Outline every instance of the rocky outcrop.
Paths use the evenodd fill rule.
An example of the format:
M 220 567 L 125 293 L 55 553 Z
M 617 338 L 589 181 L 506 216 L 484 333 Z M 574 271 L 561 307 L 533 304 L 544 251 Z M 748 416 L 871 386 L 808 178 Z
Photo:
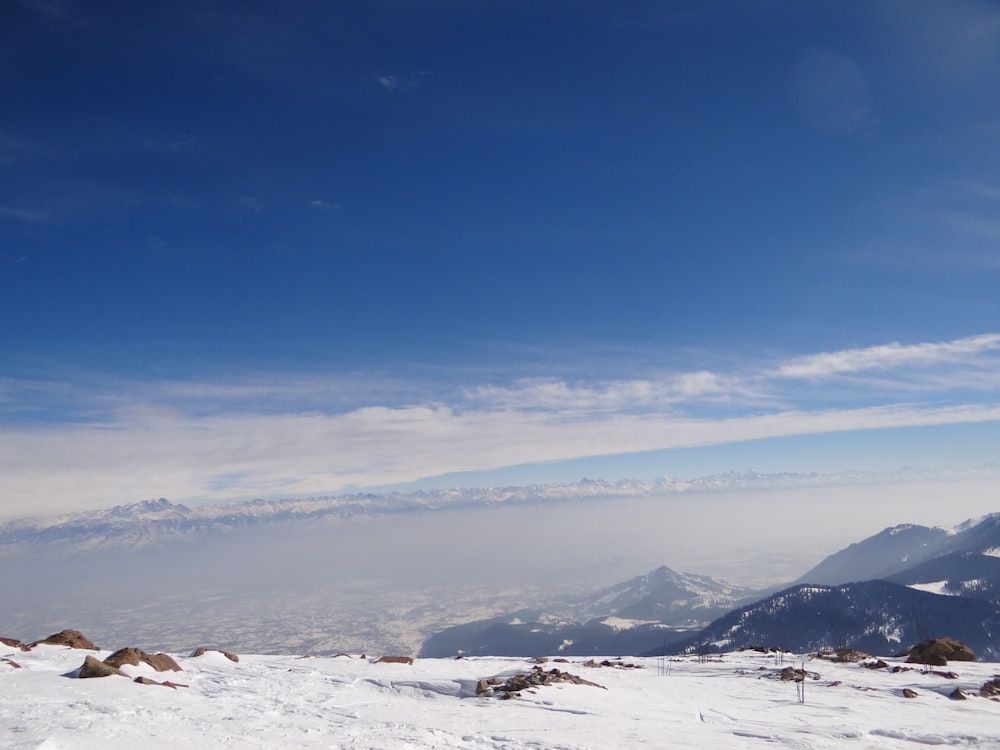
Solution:
M 157 671 L 183 671 L 173 658 L 166 654 L 162 653 L 151 655 L 139 649 L 131 647 L 126 647 L 115 652 L 105 659 L 103 662 L 119 669 L 124 664 L 137 666 L 141 663 L 147 664 Z
M 229 652 L 216 649 L 207 649 L 203 647 L 198 647 L 190 655 L 192 658 L 199 657 L 211 651 L 221 654 L 234 663 L 239 663 L 239 656 Z
M 548 673 L 540 666 L 534 666 L 531 672 L 516 674 L 503 681 L 496 677 L 478 680 L 476 694 L 485 697 L 496 696 L 501 699 L 508 699 L 519 697 L 520 692 L 534 688 L 553 685 L 559 683 L 567 683 L 597 687 L 603 689 L 608 689 L 601 685 L 553 667 Z
M 871 654 L 852 648 L 835 648 L 837 649 L 819 651 L 816 655 L 819 658 L 827 660 L 836 663 L 855 663 L 872 658 Z
M 976 657 L 973 651 L 963 643 L 953 638 L 944 637 L 925 640 L 897 655 L 907 657 L 907 663 L 913 663 L 937 666 L 945 666 L 950 661 L 975 661 Z
M 979 691 L 979 696 L 997 699 L 1000 695 L 1000 677 L 995 677 L 991 680 L 985 682 Z
M 378 658 L 374 663 L 395 663 L 411 665 L 415 662 L 412 656 L 399 656 L 385 655 Z
M 106 677 L 114 675 L 125 676 L 120 670 L 113 666 L 98 660 L 94 657 L 88 655 L 85 659 L 83 664 L 80 668 L 77 676 L 81 679 Z
M 70 629 L 66 629 L 28 645 L 29 649 L 42 644 L 59 645 L 65 646 L 71 648 L 93 650 L 97 650 L 96 646 L 79 631 Z
M 604 668 L 627 669 L 642 669 L 643 667 L 634 663 L 626 663 L 620 659 L 612 661 L 613 660 L 603 660 L 599 663 L 592 659 L 584 662 L 582 666 L 590 668 Z
M 867 669 L 875 670 L 882 669 L 889 669 L 889 664 L 880 658 L 875 660 L 865 661 L 860 663 L 860 667 L 861 666 Z

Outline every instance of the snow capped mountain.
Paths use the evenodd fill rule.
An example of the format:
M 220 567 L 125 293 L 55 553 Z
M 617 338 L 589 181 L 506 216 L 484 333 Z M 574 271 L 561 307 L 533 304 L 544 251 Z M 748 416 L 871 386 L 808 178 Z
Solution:
M 799 583 L 843 584 L 853 581 L 890 578 L 923 563 L 945 556 L 957 564 L 961 562 L 961 569 L 945 574 L 941 565 L 936 567 L 943 577 L 957 579 L 969 573 L 970 561 L 989 564 L 980 557 L 993 555 L 1000 547 L 1000 512 L 964 522 L 950 529 L 903 524 L 885 529 L 877 534 L 847 547 L 826 558 L 799 579 Z M 976 556 L 962 562 L 964 555 Z
M 949 596 L 962 596 L 994 602 L 1000 602 L 1000 558 L 967 552 L 941 555 L 885 579 L 922 590 Z
M 667 653 L 710 653 L 757 646 L 777 647 L 797 652 L 848 647 L 874 654 L 891 654 L 930 637 L 946 636 L 955 638 L 970 646 L 979 658 L 991 660 L 1000 658 L 1000 645 L 993 636 L 1000 631 L 1000 607 L 993 603 L 956 596 L 941 596 L 890 582 L 875 580 L 836 586 L 803 584 L 779 592 L 758 602 L 732 611 L 690 638 L 667 646 Z
M 909 524 L 901 524 L 884 530 L 873 536 L 851 545 L 826 558 L 800 578 L 797 583 L 838 584 L 885 577 L 915 564 L 936 557 L 951 538 L 947 530 L 935 527 L 931 528 Z
M 79 513 L 0 522 L 0 558 L 17 554 L 29 547 L 50 545 L 53 554 L 70 555 L 76 552 L 97 550 L 106 551 L 165 546 L 235 529 L 271 523 L 303 522 L 308 523 L 352 516 L 478 507 L 548 503 L 569 503 L 593 500 L 655 497 L 697 493 L 845 485 L 881 479 L 913 479 L 912 472 L 817 474 L 764 474 L 749 470 L 685 480 L 670 477 L 648 480 L 627 480 L 611 481 L 584 479 L 578 482 L 510 487 L 437 489 L 408 492 L 369 493 L 322 497 L 259 500 L 192 507 L 161 498 Z
M 424 644 L 420 654 L 427 656 L 445 656 L 457 654 L 525 655 L 551 653 L 576 654 L 631 653 L 647 648 L 650 643 L 676 640 L 754 596 L 754 592 L 703 576 L 680 573 L 662 565 L 650 573 L 577 599 L 550 602 L 553 612 L 526 610 L 451 627 L 434 634 Z
M 643 621 L 690 627 L 713 619 L 756 592 L 705 576 L 677 572 L 666 566 L 661 566 L 646 575 L 637 577 L 605 589 L 574 603 L 569 610 L 575 618 L 583 620 L 613 616 L 627 620 Z

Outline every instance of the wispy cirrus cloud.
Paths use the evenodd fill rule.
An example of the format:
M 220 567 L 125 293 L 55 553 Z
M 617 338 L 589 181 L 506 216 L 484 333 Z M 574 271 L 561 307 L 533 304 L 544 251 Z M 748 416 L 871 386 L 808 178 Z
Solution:
M 314 199 L 309 204 L 312 209 L 324 212 L 338 211 L 342 208 L 342 204 L 338 202 L 333 203 L 319 199 Z
M 925 367 L 966 363 L 982 354 L 994 353 L 1000 350 L 1000 334 L 985 334 L 944 342 L 904 345 L 897 342 L 884 345 L 822 353 L 794 358 L 780 365 L 772 371 L 775 376 L 785 378 L 802 378 L 817 379 L 841 374 L 875 370 L 889 370 L 905 366 Z
M 701 370 L 692 372 L 670 374 L 655 378 L 610 381 L 595 383 L 569 382 L 555 378 L 521 379 L 510 385 L 480 385 L 467 390 L 464 395 L 471 402 L 495 408 L 540 410 L 607 411 L 645 409 L 663 409 L 686 404 L 706 402 L 731 402 L 737 399 L 753 403 L 765 399 L 764 394 L 755 391 L 750 382 L 732 375 Z
M 420 71 L 413 75 L 382 74 L 376 76 L 376 80 L 383 90 L 391 93 L 418 88 L 423 85 L 424 80 L 430 75 L 429 71 Z
M 597 382 L 566 381 L 551 377 L 469 385 L 418 383 L 402 378 L 379 378 L 360 373 L 347 377 L 259 376 L 210 381 L 126 381 L 77 378 L 76 382 L 0 378 L 0 412 L 7 416 L 0 431 L 0 516 L 109 504 L 155 495 L 177 499 L 218 500 L 266 495 L 316 494 L 414 481 L 426 477 L 520 465 L 798 436 L 903 427 L 969 424 L 1000 420 L 1000 334 L 989 333 L 940 342 L 896 343 L 791 357 L 777 363 L 747 361 L 724 372 L 702 370 Z

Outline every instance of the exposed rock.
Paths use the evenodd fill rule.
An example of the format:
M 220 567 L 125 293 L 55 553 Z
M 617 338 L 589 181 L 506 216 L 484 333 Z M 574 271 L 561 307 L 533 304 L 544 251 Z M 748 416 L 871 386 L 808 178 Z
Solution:
M 384 655 L 377 659 L 374 663 L 395 663 L 411 665 L 415 662 L 412 656 Z
M 189 687 L 189 685 L 171 682 L 172 681 L 165 681 L 159 682 L 143 676 L 139 676 L 134 679 L 134 682 L 146 685 L 152 685 L 165 686 L 174 689 L 178 687 Z
M 979 691 L 979 694 L 984 697 L 991 697 L 1000 696 L 1000 677 L 995 676 L 992 680 L 985 682 Z
M 137 666 L 141 663 L 146 663 L 158 672 L 167 671 L 183 671 L 173 658 L 166 654 L 160 653 L 153 655 L 148 654 L 139 649 L 131 647 L 126 647 L 115 652 L 104 660 L 105 664 L 118 668 L 125 664 Z
M 0 662 L 3 662 L 9 665 L 15 669 L 20 669 L 21 665 L 11 659 L 7 658 L 0 658 Z
M 190 654 L 191 658 L 199 657 L 211 651 L 213 651 L 221 654 L 231 661 L 238 663 L 239 659 L 238 655 L 217 649 L 207 649 L 203 647 L 198 647 Z
M 918 693 L 910 688 L 903 688 L 902 693 L 903 697 L 908 698 L 914 698 L 918 697 Z
M 95 657 L 88 655 L 79 670 L 78 675 L 80 679 L 105 677 L 113 675 L 117 675 L 124 676 L 123 673 L 113 666 L 97 660 Z
M 29 645 L 29 649 L 41 644 L 60 645 L 78 649 L 97 650 L 96 646 L 79 631 L 70 629 L 66 629 Z
M 24 644 L 19 640 L 10 638 L 0 637 L 0 644 L 2 644 L 12 648 L 17 648 L 23 651 L 29 650 L 29 647 L 25 644 Z
M 973 651 L 967 646 L 958 640 L 944 637 L 925 640 L 901 653 L 898 656 L 907 656 L 907 662 L 937 666 L 945 666 L 950 661 L 975 661 L 976 657 Z
M 927 666 L 947 666 L 948 662 L 947 658 L 940 654 L 931 654 L 923 656 L 907 658 L 907 662 L 912 663 L 918 663 Z
M 131 647 L 127 647 L 118 650 L 103 660 L 104 663 L 117 669 L 124 665 L 138 666 L 141 662 L 141 658 L 144 654 L 141 650 Z
M 855 663 L 867 659 L 873 658 L 871 654 L 856 649 L 848 648 L 836 648 L 838 649 L 820 651 L 815 656 L 836 663 Z
M 809 674 L 804 670 L 791 667 L 784 667 L 778 674 L 780 680 L 785 681 L 794 681 L 799 682 L 804 680 Z
M 533 688 L 553 685 L 559 683 L 568 683 L 608 689 L 602 685 L 554 668 L 547 672 L 540 666 L 535 666 L 530 673 L 521 673 L 508 677 L 503 683 L 496 677 L 480 680 L 477 684 L 477 695 L 495 695 L 501 699 L 509 699 L 517 696 L 523 691 L 529 691 L 534 692 Z
M 143 660 L 155 670 L 159 672 L 168 671 L 183 671 L 182 669 L 172 657 L 167 654 L 161 652 L 153 655 L 145 654 Z
M 963 690 L 959 686 L 947 696 L 951 699 L 956 700 L 966 700 L 967 696 Z
M 582 666 L 590 668 L 602 668 L 635 669 L 639 669 L 644 668 L 640 665 L 629 663 L 625 663 L 620 659 L 616 661 L 607 660 L 603 660 L 599 663 L 592 659 L 584 662 Z
M 874 661 L 870 661 L 862 662 L 861 666 L 867 669 L 877 670 L 878 669 L 886 669 L 889 667 L 888 663 L 880 659 Z

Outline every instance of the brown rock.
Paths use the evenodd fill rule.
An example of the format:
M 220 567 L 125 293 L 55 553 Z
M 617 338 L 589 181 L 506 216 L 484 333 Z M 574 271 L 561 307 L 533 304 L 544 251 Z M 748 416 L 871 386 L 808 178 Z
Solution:
M 13 648 L 18 648 L 22 650 L 27 650 L 27 646 L 17 639 L 8 638 L 0 637 L 0 644 Z
M 138 666 L 145 654 L 141 650 L 131 647 L 127 647 L 118 650 L 103 660 L 105 664 L 118 669 L 124 665 Z
M 409 656 L 399 656 L 385 655 L 378 658 L 374 663 L 395 663 L 412 665 L 414 661 L 413 657 Z
M 780 680 L 785 681 L 791 681 L 802 682 L 809 674 L 804 670 L 791 667 L 784 667 L 778 674 Z
M 956 700 L 966 700 L 967 696 L 964 692 L 959 686 L 947 696 L 951 699 Z
M 11 659 L 7 658 L 0 658 L 0 662 L 3 662 L 9 665 L 15 669 L 20 669 L 21 665 Z
M 119 675 L 124 676 L 118 669 L 113 666 L 97 660 L 95 657 L 88 655 L 79 670 L 78 675 L 80 679 L 104 677 L 115 675 Z
M 157 671 L 183 671 L 173 658 L 166 654 L 162 653 L 151 655 L 139 649 L 131 647 L 126 647 L 115 652 L 105 659 L 103 663 L 118 668 L 126 664 L 137 667 L 141 662 L 147 664 Z
M 861 665 L 865 668 L 873 670 L 882 669 L 886 669 L 889 667 L 888 663 L 880 659 L 875 660 L 877 661 L 872 661 L 862 662 Z
M 142 660 L 158 672 L 171 671 L 183 671 L 182 669 L 172 657 L 162 652 L 152 655 L 148 654 L 144 654 Z
M 900 656 L 907 656 L 907 662 L 937 666 L 946 666 L 948 661 L 975 661 L 976 657 L 973 651 L 967 646 L 958 640 L 944 637 L 926 640 L 901 653 Z
M 986 681 L 980 689 L 979 694 L 984 697 L 994 697 L 1000 695 L 1000 677 L 995 676 L 992 680 Z
M 71 648 L 97 650 L 97 647 L 79 631 L 76 630 L 66 629 L 29 645 L 29 649 L 41 644 L 62 645 Z
M 919 695 L 917 692 L 909 688 L 903 688 L 902 693 L 903 697 L 908 698 L 915 698 Z
M 192 652 L 191 656 L 192 658 L 199 657 L 210 651 L 215 651 L 222 654 L 231 661 L 238 663 L 240 658 L 235 654 L 229 652 L 216 649 L 207 649 L 203 647 L 198 647 Z
M 476 695 L 488 694 L 492 694 L 492 688 L 489 682 L 484 679 L 478 681 L 476 689 Z
M 867 659 L 872 658 L 871 654 L 866 653 L 852 648 L 838 648 L 831 650 L 821 651 L 816 655 L 820 658 L 839 663 L 855 663 Z

